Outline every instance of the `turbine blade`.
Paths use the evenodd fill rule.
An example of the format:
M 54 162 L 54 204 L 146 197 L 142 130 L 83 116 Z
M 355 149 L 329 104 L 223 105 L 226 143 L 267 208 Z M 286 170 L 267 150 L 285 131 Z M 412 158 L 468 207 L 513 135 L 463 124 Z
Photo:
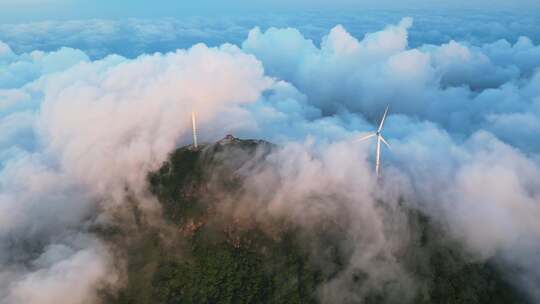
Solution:
M 382 137 L 380 137 L 383 143 L 387 146 L 389 150 L 393 150 L 392 149 L 390 145 L 384 138 L 385 137 L 380 136 Z
M 384 114 L 382 118 L 377 132 L 381 132 L 382 129 L 385 121 L 385 117 L 386 118 L 389 106 L 387 105 L 386 109 L 385 110 Z
M 369 134 L 364 136 L 360 138 L 353 140 L 356 141 L 363 141 L 372 137 L 376 135 L 375 133 L 371 133 Z
M 198 148 L 197 131 L 196 118 L 196 114 L 193 110 L 191 114 L 192 126 L 193 144 L 194 148 Z
M 378 136 L 377 139 L 376 156 L 376 174 L 378 178 L 380 175 L 380 156 L 381 140 L 381 136 Z

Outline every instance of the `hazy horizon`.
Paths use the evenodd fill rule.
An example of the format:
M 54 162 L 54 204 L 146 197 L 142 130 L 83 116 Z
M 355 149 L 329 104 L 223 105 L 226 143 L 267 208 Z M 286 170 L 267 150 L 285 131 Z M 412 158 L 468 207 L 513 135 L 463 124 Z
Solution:
M 484 12 L 503 11 L 508 10 L 530 14 L 534 14 L 533 9 L 540 8 L 540 2 L 533 0 L 508 1 L 504 0 L 492 1 L 433 1 L 411 0 L 397 3 L 389 0 L 380 0 L 360 1 L 348 0 L 326 1 L 321 0 L 315 1 L 259 1 L 253 4 L 243 0 L 228 1 L 225 5 L 213 0 L 202 0 L 195 3 L 178 3 L 172 0 L 160 1 L 159 4 L 140 0 L 132 1 L 125 0 L 113 1 L 98 0 L 90 2 L 79 0 L 5 0 L 0 3 L 0 23 L 14 23 L 48 20 L 92 19 L 147 18 L 198 16 L 215 16 L 231 14 L 266 13 L 294 13 L 294 11 L 355 11 L 360 13 L 364 10 L 446 10 L 452 11 L 469 10 Z

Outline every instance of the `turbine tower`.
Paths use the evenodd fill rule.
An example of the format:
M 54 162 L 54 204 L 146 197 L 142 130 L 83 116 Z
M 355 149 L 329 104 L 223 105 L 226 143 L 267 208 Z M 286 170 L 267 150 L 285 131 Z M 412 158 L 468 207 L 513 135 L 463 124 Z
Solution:
M 390 146 L 384 138 L 381 133 L 387 114 L 388 110 L 388 105 L 385 110 L 384 114 L 381 120 L 378 128 L 376 132 L 367 135 L 358 139 L 358 141 L 362 141 L 368 139 L 372 137 L 377 137 L 376 150 L 376 158 L 375 169 L 377 177 L 380 177 L 380 164 L 381 146 L 381 142 L 385 144 L 391 150 Z
M 196 118 L 196 116 L 195 111 L 192 111 L 191 115 L 192 125 L 193 143 L 194 148 L 198 148 L 197 135 Z

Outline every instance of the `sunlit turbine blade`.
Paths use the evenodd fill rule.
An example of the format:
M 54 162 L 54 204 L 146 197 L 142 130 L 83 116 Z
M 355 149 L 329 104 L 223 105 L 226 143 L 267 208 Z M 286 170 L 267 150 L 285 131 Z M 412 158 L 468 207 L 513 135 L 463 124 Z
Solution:
M 377 138 L 376 156 L 376 174 L 378 178 L 380 175 L 380 157 L 381 139 L 383 137 L 379 136 Z
M 388 149 L 392 150 L 392 149 L 389 143 L 381 136 L 380 137 L 380 138 L 384 144 L 388 147 Z
M 197 132 L 196 119 L 196 115 L 194 111 L 192 111 L 191 119 L 192 121 L 192 128 L 193 140 L 193 144 L 194 148 L 198 148 Z
M 387 105 L 386 109 L 385 110 L 384 114 L 381 121 L 377 132 L 381 132 L 382 129 L 385 121 L 385 117 L 386 118 L 389 106 Z
M 372 134 L 369 134 L 360 138 L 354 140 L 357 141 L 362 141 L 370 138 L 376 136 L 376 134 L 374 133 L 370 133 Z

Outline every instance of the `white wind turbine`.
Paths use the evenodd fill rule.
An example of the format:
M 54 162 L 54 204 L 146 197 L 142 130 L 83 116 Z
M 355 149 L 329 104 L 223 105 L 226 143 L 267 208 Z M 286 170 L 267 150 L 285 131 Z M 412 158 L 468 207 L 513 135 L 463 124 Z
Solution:
M 198 148 L 197 135 L 196 117 L 195 111 L 192 111 L 191 116 L 192 126 L 193 144 L 193 145 L 195 149 Z
M 388 105 L 385 110 L 384 114 L 381 120 L 378 128 L 376 132 L 367 135 L 358 139 L 358 141 L 362 141 L 376 136 L 377 138 L 376 155 L 376 167 L 375 169 L 377 177 L 381 176 L 380 175 L 380 162 L 381 146 L 381 142 L 382 142 L 391 150 L 390 146 L 383 137 L 381 133 L 387 114 L 388 110 Z

